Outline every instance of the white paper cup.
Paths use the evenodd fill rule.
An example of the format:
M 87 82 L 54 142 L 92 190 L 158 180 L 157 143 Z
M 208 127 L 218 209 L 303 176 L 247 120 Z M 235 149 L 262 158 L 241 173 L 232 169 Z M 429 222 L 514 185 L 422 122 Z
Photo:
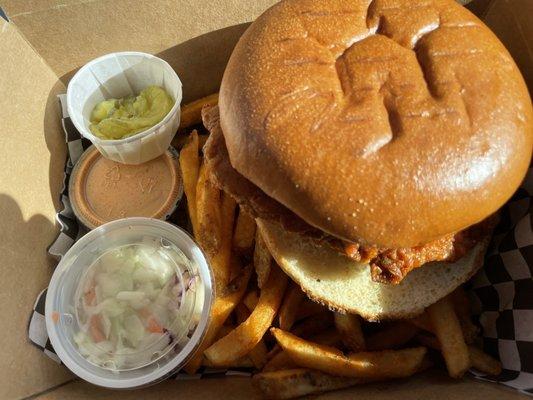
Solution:
M 67 102 L 68 112 L 73 123 L 80 133 L 92 142 L 105 158 L 126 164 L 140 164 L 157 157 L 165 152 L 169 146 L 178 128 L 180 120 L 180 105 L 182 98 L 182 85 L 180 79 L 170 65 L 162 59 L 149 54 L 138 52 L 122 52 L 108 54 L 93 60 L 81 68 L 69 82 L 67 90 Z M 120 98 L 130 95 L 137 95 L 144 89 L 152 84 L 163 87 L 176 103 L 164 119 L 154 126 L 133 136 L 117 140 L 108 140 L 102 139 L 92 134 L 89 128 L 91 114 L 95 106 L 101 101 L 112 98 Z

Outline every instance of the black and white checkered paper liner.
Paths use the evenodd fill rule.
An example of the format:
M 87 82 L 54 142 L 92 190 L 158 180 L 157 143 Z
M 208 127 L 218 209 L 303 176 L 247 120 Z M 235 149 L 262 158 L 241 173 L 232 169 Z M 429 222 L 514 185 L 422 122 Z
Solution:
M 533 396 L 533 232 L 532 227 L 533 205 L 532 199 L 533 191 L 533 168 L 530 167 L 527 175 L 521 186 L 501 211 L 502 219 L 495 232 L 486 258 L 484 267 L 471 281 L 472 288 L 470 294 L 479 313 L 479 322 L 483 329 L 483 347 L 486 352 L 500 358 L 504 369 L 499 377 L 487 377 L 473 372 L 479 378 L 501 383 Z
M 532 220 L 533 168 L 529 169 L 527 177 L 520 188 L 502 210 L 502 218 L 496 230 L 486 259 L 485 266 L 472 280 L 470 294 L 476 308 L 480 324 L 483 329 L 483 347 L 486 352 L 500 359 L 504 368 L 502 374 L 497 377 L 490 377 L 471 370 L 473 375 L 480 379 L 496 382 L 512 387 L 526 394 L 533 395 L 533 239 Z M 68 116 L 66 105 L 66 96 L 62 95 L 58 97 L 62 106 L 62 122 L 68 148 L 68 157 L 65 169 L 64 185 L 61 194 L 62 210 L 56 215 L 60 226 L 60 234 L 48 249 L 49 253 L 58 259 L 62 257 L 77 239 L 87 232 L 77 221 L 70 206 L 68 195 L 68 182 L 73 166 L 90 143 L 79 134 Z M 46 289 L 38 295 L 31 317 L 28 330 L 30 340 L 48 356 L 57 362 L 61 362 L 52 347 L 47 334 L 44 316 Z M 205 368 L 195 375 L 175 374 L 174 379 L 192 379 L 232 375 L 249 376 L 250 370 L 225 370 Z

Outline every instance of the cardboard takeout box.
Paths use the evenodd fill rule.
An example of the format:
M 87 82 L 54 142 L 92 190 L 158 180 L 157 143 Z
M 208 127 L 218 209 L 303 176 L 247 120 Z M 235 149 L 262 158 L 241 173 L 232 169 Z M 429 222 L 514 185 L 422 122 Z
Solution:
M 105 1 L 97 0 L 2 0 L 1 5 L 6 19 L 0 18 L 0 274 L 0 325 L 3 329 L 0 344 L 0 399 L 35 398 L 39 399 L 134 398 L 172 399 L 177 398 L 199 399 L 238 398 L 247 399 L 256 397 L 247 378 L 208 379 L 197 381 L 168 381 L 146 389 L 119 393 L 95 387 L 78 380 L 63 367 L 56 364 L 29 343 L 26 333 L 28 317 L 37 294 L 48 284 L 55 262 L 48 258 L 46 249 L 58 232 L 54 217 L 59 203 L 66 152 L 60 124 L 60 109 L 55 95 L 66 92 L 66 85 L 75 71 L 86 62 L 105 53 L 124 50 L 137 50 L 155 54 L 169 62 L 184 82 L 184 102 L 216 91 L 231 51 L 247 24 L 277 0 L 154 0 L 150 1 L 130 0 Z M 523 397 L 516 392 L 498 385 L 467 379 L 456 382 L 436 371 L 412 379 L 353 388 L 318 396 L 322 398 L 348 399 L 356 396 L 360 399 L 420 398 L 437 399 L 509 399 Z M 533 2 L 529 0 L 476 0 L 468 6 L 489 24 L 510 50 L 521 69 L 531 90 L 533 86 Z

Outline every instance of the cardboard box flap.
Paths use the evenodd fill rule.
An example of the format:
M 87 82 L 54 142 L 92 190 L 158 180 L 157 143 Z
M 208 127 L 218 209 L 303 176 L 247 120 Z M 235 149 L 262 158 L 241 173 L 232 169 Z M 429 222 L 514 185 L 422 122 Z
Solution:
M 226 46 L 211 47 L 223 40 L 235 41 L 245 28 L 234 26 L 253 20 L 277 0 L 262 0 L 250 3 L 243 7 L 239 5 L 239 0 L 226 0 L 223 7 L 217 0 L 205 0 L 200 3 L 175 0 L 157 0 L 149 2 L 140 2 L 133 0 L 119 0 L 105 3 L 105 11 L 100 0 L 5 0 L 2 5 L 7 15 L 17 26 L 26 38 L 62 81 L 66 84 L 76 69 L 94 57 L 114 51 L 137 50 L 161 55 L 175 68 L 188 86 L 184 91 L 186 101 L 208 94 L 217 88 L 212 82 L 218 82 L 231 49 Z M 468 8 L 485 21 L 507 46 L 523 72 L 530 88 L 533 84 L 533 53 L 528 40 L 533 33 L 533 25 L 527 22 L 533 12 L 533 4 L 528 0 L 475 0 L 468 4 Z M 222 35 L 211 35 L 199 44 L 189 45 L 189 49 L 203 53 L 203 63 L 192 64 L 172 51 L 172 46 L 220 29 Z M 211 69 L 216 75 L 202 81 L 200 85 L 187 83 L 191 70 L 197 75 Z M 229 30 L 223 28 L 235 27 Z
M 119 0 L 110 2 L 92 1 L 36 0 L 32 1 L 6 0 L 3 4 L 4 9 L 11 21 L 17 25 L 26 38 L 62 81 L 66 84 L 76 69 L 95 57 L 114 51 L 135 50 L 160 55 L 174 67 L 185 83 L 184 92 L 184 101 L 215 91 L 232 48 L 227 43 L 235 43 L 245 29 L 241 24 L 252 21 L 276 0 L 264 0 L 249 2 L 243 8 L 239 0 L 226 0 L 223 7 L 218 0 L 207 0 L 200 2 L 188 2 L 176 0 L 159 0 L 151 1 Z M 194 43 L 183 46 L 178 53 L 174 46 L 181 43 L 185 45 L 191 38 L 196 38 Z M 188 58 L 190 52 L 194 52 L 194 63 Z M 205 33 L 218 31 L 202 39 Z M 196 77 L 209 77 L 200 79 Z
M 361 386 L 312 396 L 315 400 L 367 400 L 416 399 L 485 400 L 524 399 L 523 395 L 502 386 L 492 385 L 478 381 L 462 380 L 453 382 L 443 373 L 439 371 L 429 371 L 411 378 Z M 249 378 L 228 378 L 221 379 L 188 380 L 178 381 L 167 381 L 153 387 L 132 391 L 122 392 L 120 399 L 125 400 L 131 400 L 151 398 L 161 400 L 174 400 L 178 399 L 197 400 L 207 399 L 212 400 L 226 399 L 239 400 L 248 400 L 261 398 L 253 388 Z M 38 400 L 58 400 L 62 399 L 79 400 L 93 398 L 101 400 L 115 400 L 117 392 L 95 387 L 83 382 L 75 381 L 35 399 Z
M 0 214 L 2 218 L 2 228 L 0 232 L 0 260 L 3 288 L 0 292 L 0 315 L 3 322 L 2 356 L 0 362 L 0 398 L 20 398 L 51 387 L 71 379 L 71 375 L 63 368 L 57 365 L 28 343 L 25 333 L 28 321 L 28 312 L 32 307 L 36 294 L 46 287 L 51 275 L 53 265 L 49 262 L 46 252 L 47 247 L 56 234 L 55 221 L 55 208 L 61 188 L 65 154 L 64 144 L 61 139 L 56 94 L 64 90 L 64 86 L 46 64 L 24 39 L 13 24 L 0 19 L 0 53 L 4 62 L 0 62 L 0 85 L 3 94 L 0 98 L 0 120 L 3 124 L 0 139 Z
M 26 14 L 38 13 L 50 9 L 56 9 L 76 4 L 88 2 L 100 1 L 102 0 L 21 0 L 6 0 L 2 2 L 2 6 L 10 17 L 15 17 Z
M 533 92 L 533 25 L 532 21 L 533 15 L 533 2 L 529 0 L 496 0 L 491 2 L 484 15 L 484 21 L 494 32 L 504 44 L 510 52 L 521 71 L 528 86 L 530 93 Z

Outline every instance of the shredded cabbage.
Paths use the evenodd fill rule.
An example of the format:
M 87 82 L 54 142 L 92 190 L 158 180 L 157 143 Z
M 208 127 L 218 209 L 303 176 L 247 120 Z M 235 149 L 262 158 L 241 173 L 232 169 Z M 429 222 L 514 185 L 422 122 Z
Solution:
M 177 248 L 136 244 L 113 249 L 103 254 L 88 270 L 77 291 L 77 305 L 76 310 L 80 329 L 73 337 L 81 355 L 92 363 L 109 369 L 120 370 L 139 368 L 162 356 L 176 345 L 184 345 L 198 323 L 198 316 L 203 306 L 203 302 L 198 300 L 198 296 L 203 290 L 186 256 Z

